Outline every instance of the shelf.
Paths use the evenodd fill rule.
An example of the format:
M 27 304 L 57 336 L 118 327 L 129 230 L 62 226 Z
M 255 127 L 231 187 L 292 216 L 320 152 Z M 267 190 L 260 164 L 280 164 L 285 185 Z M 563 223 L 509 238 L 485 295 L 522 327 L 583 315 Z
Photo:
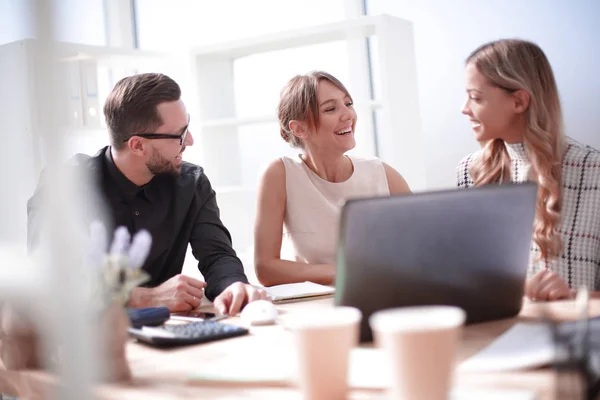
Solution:
M 118 48 L 106 46 L 98 46 L 78 44 L 65 42 L 61 42 L 57 47 L 62 57 L 61 60 L 66 61 L 85 60 L 90 59 L 116 63 L 120 64 L 128 61 L 155 60 L 159 59 L 164 60 L 169 57 L 173 57 L 173 53 L 168 54 L 159 52 L 149 51 L 134 49 Z
M 223 127 L 229 127 L 249 125 L 255 124 L 270 123 L 279 123 L 276 117 L 272 115 L 264 115 L 266 116 L 248 117 L 234 118 L 230 118 L 211 120 L 204 121 L 200 123 L 202 128 Z
M 349 39 L 347 38 L 367 37 L 375 34 L 376 27 L 381 21 L 399 18 L 384 15 L 361 17 L 344 21 L 323 25 L 274 33 L 230 42 L 207 46 L 192 48 L 192 55 L 203 57 L 230 58 L 235 59 L 255 54 L 329 42 Z
M 189 57 L 189 53 L 166 53 L 133 49 L 120 48 L 105 46 L 86 45 L 68 42 L 56 42 L 52 48 L 62 62 L 69 62 L 83 60 L 96 60 L 102 63 L 122 65 L 147 61 L 168 60 L 178 55 L 182 56 Z M 31 47 L 35 49 L 44 42 L 34 39 L 23 39 L 17 41 L 1 45 L 0 47 L 17 44 L 23 47 Z
M 278 123 L 276 116 L 272 115 L 262 115 L 264 116 L 232 118 L 228 118 L 211 120 L 200 122 L 201 128 L 228 127 L 236 127 L 248 125 L 268 123 Z M 381 101 L 377 100 L 370 100 L 368 106 L 373 111 L 381 109 L 383 106 Z

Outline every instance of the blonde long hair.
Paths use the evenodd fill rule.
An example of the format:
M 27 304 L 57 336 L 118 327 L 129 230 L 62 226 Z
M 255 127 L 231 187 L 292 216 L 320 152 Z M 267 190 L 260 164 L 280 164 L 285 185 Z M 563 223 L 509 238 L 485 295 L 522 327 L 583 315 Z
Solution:
M 562 160 L 565 153 L 562 114 L 557 86 L 549 61 L 539 46 L 528 41 L 513 39 L 504 39 L 485 44 L 476 49 L 465 62 L 474 66 L 491 84 L 510 92 L 521 90 L 528 92 L 530 99 L 526 115 L 527 127 L 523 141 L 532 167 L 529 178 L 537 182 L 539 187 L 537 197 L 533 239 L 541 251 L 540 259 L 548 260 L 559 256 L 562 250 L 562 242 L 558 233 L 561 221 L 562 193 L 561 182 Z M 476 186 L 510 180 L 510 159 L 502 139 L 494 139 L 485 144 L 480 157 L 470 166 L 470 172 Z

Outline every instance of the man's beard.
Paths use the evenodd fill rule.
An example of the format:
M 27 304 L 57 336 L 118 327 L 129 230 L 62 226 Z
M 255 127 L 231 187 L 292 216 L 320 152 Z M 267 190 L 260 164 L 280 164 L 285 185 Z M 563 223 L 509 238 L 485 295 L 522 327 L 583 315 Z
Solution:
M 174 164 L 174 161 L 170 161 L 162 156 L 154 149 L 150 159 L 146 164 L 148 170 L 155 176 L 179 176 L 181 171 L 179 167 Z

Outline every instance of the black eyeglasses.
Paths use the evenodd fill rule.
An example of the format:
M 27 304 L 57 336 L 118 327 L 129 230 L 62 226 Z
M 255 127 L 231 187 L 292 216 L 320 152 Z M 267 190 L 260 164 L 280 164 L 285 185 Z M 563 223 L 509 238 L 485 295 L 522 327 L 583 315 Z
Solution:
M 152 133 L 146 133 L 134 134 L 130 137 L 137 136 L 142 137 L 148 139 L 179 139 L 180 145 L 184 145 L 189 129 L 189 125 L 183 129 L 182 133 L 178 134 L 174 134 Z M 129 138 L 125 140 L 122 142 L 125 143 L 131 138 Z
M 135 134 L 131 136 L 137 136 L 142 137 L 148 139 L 179 139 L 180 145 L 183 145 L 187 136 L 188 130 L 186 127 L 185 131 L 180 134 L 169 134 L 151 133 L 147 133 Z M 128 141 L 129 139 L 125 140 L 124 139 L 124 143 Z

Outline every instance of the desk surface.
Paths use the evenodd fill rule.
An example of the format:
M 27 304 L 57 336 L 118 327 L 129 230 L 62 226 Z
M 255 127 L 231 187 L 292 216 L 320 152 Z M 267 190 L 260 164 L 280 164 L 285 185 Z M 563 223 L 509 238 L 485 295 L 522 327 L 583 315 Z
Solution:
M 134 378 L 133 383 L 102 385 L 97 392 L 100 399 L 187 399 L 228 397 L 226 399 L 301 399 L 299 392 L 295 387 L 239 387 L 211 385 L 193 385 L 186 382 L 186 377 L 203 366 L 219 366 L 236 364 L 251 365 L 255 362 L 256 368 L 261 368 L 259 363 L 273 355 L 294 362 L 281 355 L 293 354 L 291 333 L 285 330 L 282 325 L 252 327 L 250 335 L 211 343 L 166 350 L 156 349 L 132 342 L 128 343 L 128 357 Z M 556 385 L 556 375 L 549 368 L 531 371 L 508 373 L 462 373 L 457 375 L 454 386 L 462 388 L 526 389 L 536 391 L 541 399 L 572 398 L 572 386 Z M 530 320 L 548 314 L 557 320 L 569 320 L 575 317 L 575 308 L 573 300 L 549 303 L 534 303 L 526 301 L 520 315 L 516 318 L 473 325 L 465 327 L 459 351 L 459 361 L 469 357 L 517 322 Z M 47 373 L 38 371 L 10 371 L 0 370 L 0 392 L 31 398 L 42 398 L 42 394 L 56 383 L 54 378 Z M 301 312 L 332 306 L 333 298 L 278 305 L 281 319 L 291 318 Z M 382 392 L 370 390 L 352 390 L 349 399 L 366 399 L 381 398 Z M 600 315 L 600 300 L 592 300 L 590 310 L 593 316 Z M 229 318 L 228 323 L 241 324 L 240 318 Z

